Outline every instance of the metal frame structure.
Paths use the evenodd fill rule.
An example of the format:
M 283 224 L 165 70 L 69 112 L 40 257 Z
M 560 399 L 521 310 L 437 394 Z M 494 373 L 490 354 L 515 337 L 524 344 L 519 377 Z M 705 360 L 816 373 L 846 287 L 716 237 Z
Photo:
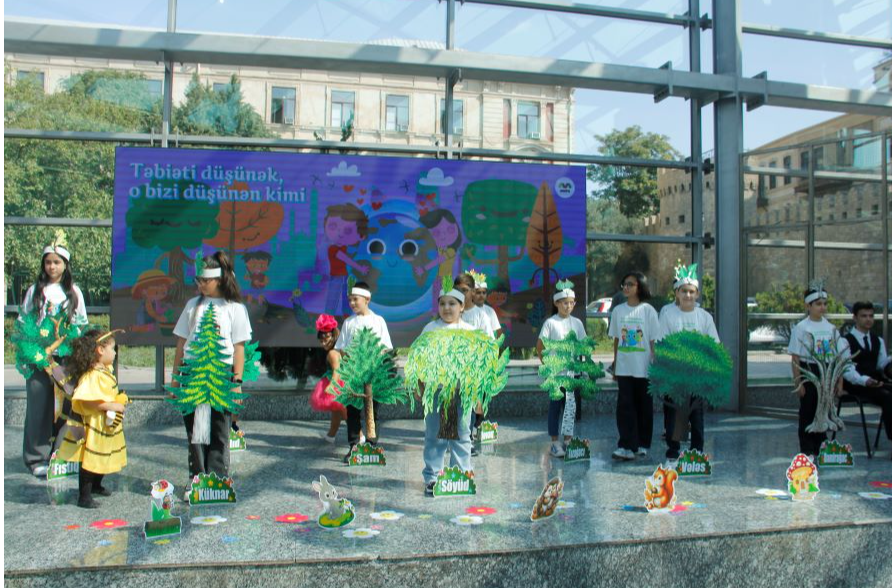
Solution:
M 282 139 L 182 136 L 171 132 L 173 65 L 181 62 L 276 68 L 366 72 L 432 77 L 444 80 L 446 124 L 443 146 L 426 147 L 352 143 L 350 148 L 359 152 L 423 155 L 434 157 L 482 157 L 515 160 L 686 169 L 691 175 L 691 235 L 686 237 L 587 233 L 587 240 L 632 241 L 690 245 L 692 261 L 702 263 L 703 249 L 714 242 L 703 230 L 703 174 L 712 171 L 702 157 L 702 108 L 714 104 L 716 208 L 717 322 L 722 339 L 728 344 L 736 365 L 733 408 L 745 404 L 746 371 L 745 366 L 745 306 L 740 295 L 745 274 L 740 255 L 747 249 L 742 228 L 742 174 L 756 171 L 742 165 L 742 112 L 765 105 L 873 115 L 892 115 L 892 93 L 772 81 L 766 76 L 742 77 L 741 43 L 744 34 L 892 50 L 892 41 L 739 22 L 739 0 L 712 0 L 711 16 L 701 14 L 700 0 L 688 0 L 688 11 L 676 14 L 600 6 L 572 0 L 459 0 L 463 3 L 633 21 L 686 29 L 690 62 L 687 70 L 674 70 L 671 63 L 653 68 L 546 58 L 495 55 L 455 50 L 456 0 L 446 1 L 445 50 L 237 35 L 184 33 L 177 30 L 177 0 L 168 0 L 167 30 L 150 30 L 108 26 L 86 26 L 5 17 L 5 52 L 155 62 L 164 64 L 161 134 L 48 131 L 6 128 L 4 138 L 92 141 L 168 146 L 195 145 L 258 147 L 314 151 L 343 147 L 341 143 Z M 462 79 L 538 84 L 652 95 L 657 102 L 672 98 L 689 100 L 691 156 L 687 161 L 652 160 L 582 154 L 538 154 L 497 150 L 456 148 L 452 134 L 453 88 Z M 109 220 L 15 218 L 5 217 L 5 224 L 108 226 Z M 714 72 L 701 72 L 701 30 L 714 30 Z M 156 387 L 163 383 L 163 349 L 157 349 Z M 784 175 L 784 169 L 761 170 L 757 173 Z M 817 174 L 810 168 L 806 174 L 812 185 Z M 887 170 L 884 164 L 882 182 L 887 186 Z M 887 219 L 888 205 L 884 198 L 883 213 Z M 810 232 L 809 245 L 816 245 Z

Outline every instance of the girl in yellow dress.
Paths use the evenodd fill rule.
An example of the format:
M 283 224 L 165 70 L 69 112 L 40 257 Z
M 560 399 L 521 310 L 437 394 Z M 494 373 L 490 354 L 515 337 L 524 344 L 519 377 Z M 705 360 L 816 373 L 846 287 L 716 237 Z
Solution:
M 107 474 L 118 472 L 126 465 L 126 446 L 123 431 L 122 418 L 127 400 L 126 395 L 119 392 L 116 379 L 111 369 L 116 355 L 114 333 L 91 328 L 75 341 L 68 368 L 73 380 L 77 382 L 72 401 L 72 409 L 83 417 L 84 435 L 82 441 L 76 441 L 70 435 L 65 438 L 59 452 L 63 460 L 80 462 L 78 506 L 84 508 L 97 508 L 98 504 L 93 500 L 93 495 L 108 496 L 112 493 L 102 485 L 102 479 Z

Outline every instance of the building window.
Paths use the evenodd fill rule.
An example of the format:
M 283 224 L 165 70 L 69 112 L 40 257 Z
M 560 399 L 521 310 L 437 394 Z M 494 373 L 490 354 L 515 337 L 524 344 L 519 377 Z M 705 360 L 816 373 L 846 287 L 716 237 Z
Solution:
M 397 132 L 407 132 L 409 125 L 409 97 L 402 95 L 387 95 L 385 105 L 385 130 Z
M 777 186 L 777 177 L 773 175 L 769 175 L 769 189 L 775 189 Z M 769 164 L 769 168 L 777 168 L 777 162 L 773 160 Z
M 518 137 L 526 139 L 540 139 L 540 108 L 539 103 L 518 101 Z
M 453 99 L 453 122 L 452 135 L 463 135 L 463 100 L 459 100 Z M 446 122 L 445 99 L 440 99 L 440 128 L 441 132 L 445 132 L 446 126 Z
M 152 102 L 158 101 L 162 99 L 163 84 L 161 80 L 145 80 L 146 90 L 149 95 Z
M 666 216 L 668 217 L 665 217 L 665 221 L 664 225 L 667 226 L 671 225 L 670 224 L 670 217 Z
M 824 147 L 820 146 L 815 148 L 815 169 L 823 169 L 824 163 Z
M 835 215 L 832 213 L 829 214 L 829 219 L 830 221 L 834 221 L 835 219 Z
M 333 90 L 331 94 L 331 127 L 341 127 L 346 125 L 353 119 L 354 113 L 354 107 L 355 93 L 348 91 L 339 91 Z
M 278 87 L 273 86 L 271 96 L 271 108 L 270 123 L 294 125 L 295 121 L 296 99 L 296 92 L 295 88 Z
M 45 76 L 44 72 L 37 70 L 20 70 L 16 72 L 16 78 L 17 82 L 21 82 L 32 83 L 41 90 L 45 90 Z
M 874 204 L 872 205 L 871 214 L 875 216 L 879 214 L 879 206 L 878 204 Z
M 810 151 L 805 151 L 800 154 L 800 169 L 807 171 L 809 166 L 810 158 Z
M 792 169 L 792 156 L 784 156 L 783 161 L 783 167 L 786 169 Z M 786 185 L 790 184 L 792 182 L 792 178 L 786 175 L 783 179 L 783 184 Z
M 214 82 L 212 85 L 213 92 L 223 92 L 227 91 L 230 85 L 229 83 L 224 83 Z
M 844 220 L 848 218 L 848 214 L 847 211 L 843 211 L 841 214 L 841 218 Z
M 682 225 L 685 223 L 685 215 L 679 215 L 678 219 L 678 223 Z
M 859 219 L 860 218 L 863 216 L 863 211 L 860 207 L 856 209 L 856 215 Z

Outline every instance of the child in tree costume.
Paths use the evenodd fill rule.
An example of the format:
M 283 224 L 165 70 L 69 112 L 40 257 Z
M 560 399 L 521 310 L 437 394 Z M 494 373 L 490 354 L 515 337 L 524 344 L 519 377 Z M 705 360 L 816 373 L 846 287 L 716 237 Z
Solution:
M 705 402 L 714 406 L 726 402 L 730 395 L 731 371 L 732 366 L 730 356 L 721 344 L 711 315 L 696 304 L 700 291 L 696 264 L 686 267 L 680 264 L 676 268 L 674 288 L 676 301 L 660 314 L 661 340 L 655 346 L 654 360 L 649 370 L 651 385 L 649 392 L 656 397 L 664 397 L 664 419 L 667 447 L 666 456 L 670 461 L 679 459 L 681 439 L 685 437 L 690 422 L 691 449 L 704 453 L 704 422 Z
M 196 259 L 196 279 L 201 295 L 188 301 L 174 329 L 177 340 L 173 381 L 167 388 L 171 395 L 170 401 L 183 415 L 189 443 L 189 468 L 190 480 L 196 475 L 214 472 L 221 478 L 229 477 L 229 436 L 232 414 L 239 412 L 245 395 L 241 390 L 242 381 L 257 378 L 256 358 L 256 344 L 247 344 L 251 336 L 251 327 L 246 308 L 240 301 L 241 297 L 231 264 L 225 253 L 218 251 L 214 255 Z
M 565 457 L 565 443 L 573 437 L 579 396 L 592 397 L 599 389 L 595 381 L 604 375 L 603 367 L 593 362 L 591 357 L 595 347 L 594 341 L 586 335 L 584 326 L 578 318 L 571 316 L 576 300 L 571 281 L 559 281 L 556 285 L 557 291 L 552 297 L 557 312 L 543 324 L 536 347 L 542 365 L 538 371 L 544 379 L 541 387 L 549 393 L 548 431 L 552 441 L 550 452 L 553 457 Z M 563 443 L 558 437 L 560 421 Z
M 66 434 L 58 451 L 58 457 L 67 461 L 81 462 L 79 473 L 79 491 L 78 506 L 84 508 L 98 508 L 93 495 L 109 496 L 111 492 L 102 485 L 103 476 L 120 471 L 127 464 L 126 447 L 123 430 L 123 414 L 128 400 L 125 394 L 119 392 L 112 367 L 116 353 L 114 333 L 91 328 L 75 341 L 69 369 L 73 381 L 77 382 L 72 401 L 73 410 L 83 419 L 83 435 L 79 436 L 72 431 Z
M 70 268 L 71 255 L 66 246 L 64 232 L 58 230 L 51 244 L 44 248 L 41 259 L 41 270 L 35 282 L 27 291 L 21 305 L 13 341 L 16 346 L 16 364 L 19 371 L 26 379 L 27 402 L 23 436 L 23 459 L 27 468 L 37 477 L 46 477 L 48 464 L 55 440 L 64 422 L 59 413 L 69 413 L 70 403 L 64 404 L 64 395 L 54 384 L 51 372 L 57 372 L 61 380 L 65 378 L 62 368 L 54 358 L 63 358 L 71 352 L 68 343 L 80 332 L 80 328 L 87 323 L 86 308 L 81 290 L 74 284 Z M 59 345 L 52 347 L 60 339 Z
M 425 416 L 424 468 L 422 472 L 427 493 L 432 495 L 438 474 L 443 467 L 446 450 L 450 452 L 453 466 L 457 466 L 466 472 L 472 470 L 470 433 L 469 428 L 471 412 L 478 403 L 486 410 L 493 397 L 503 389 L 507 380 L 508 352 L 499 353 L 500 340 L 495 340 L 460 319 L 466 296 L 453 288 L 452 279 L 448 277 L 444 279 L 438 303 L 439 318 L 427 325 L 411 347 L 405 369 L 405 384 L 423 404 Z

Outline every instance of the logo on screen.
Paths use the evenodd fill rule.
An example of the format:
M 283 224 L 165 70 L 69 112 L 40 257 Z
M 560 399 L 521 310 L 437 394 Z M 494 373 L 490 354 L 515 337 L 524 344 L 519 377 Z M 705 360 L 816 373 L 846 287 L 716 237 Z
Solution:
M 570 198 L 575 193 L 575 184 L 572 179 L 565 177 L 558 178 L 555 183 L 555 191 L 558 196 L 562 198 Z

